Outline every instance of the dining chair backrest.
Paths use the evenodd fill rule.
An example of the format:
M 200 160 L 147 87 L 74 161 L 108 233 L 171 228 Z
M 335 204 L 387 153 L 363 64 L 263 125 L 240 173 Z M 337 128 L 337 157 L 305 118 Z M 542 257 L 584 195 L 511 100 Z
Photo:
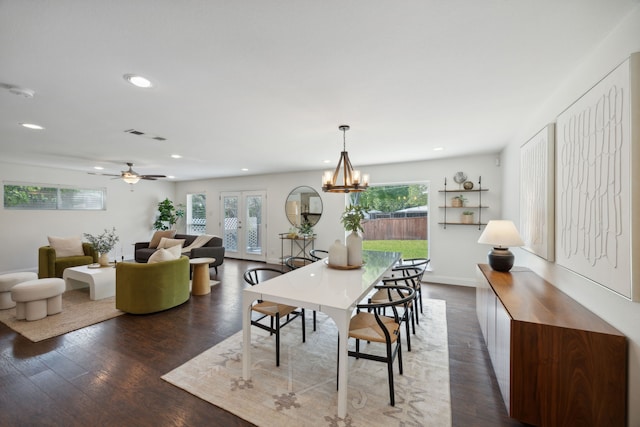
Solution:
M 311 249 L 313 250 L 309 251 L 309 256 L 316 261 L 328 257 L 329 252 L 325 250 L 317 249 Z
M 245 282 L 252 286 L 256 285 L 261 282 L 268 280 L 284 273 L 280 270 L 274 268 L 262 267 L 254 268 L 245 271 L 243 277 Z
M 371 310 L 376 316 L 377 320 L 381 327 L 384 327 L 379 317 L 378 313 L 381 313 L 384 308 L 389 307 L 393 309 L 395 322 L 398 323 L 400 318 L 396 309 L 397 306 L 405 306 L 411 302 L 415 297 L 415 291 L 412 287 L 400 285 L 379 285 L 374 287 L 377 290 L 385 290 L 396 294 L 395 298 L 390 298 L 387 300 L 379 302 L 361 303 L 357 305 L 357 310 Z
M 302 267 L 308 264 L 315 262 L 316 260 L 310 258 L 290 256 L 285 260 L 285 264 L 290 270 L 294 270 L 298 268 Z
M 406 268 L 402 270 L 402 275 L 396 275 L 392 277 L 387 278 L 383 278 L 382 283 L 386 286 L 395 285 L 402 286 L 406 286 L 410 287 L 415 290 L 420 287 L 420 282 L 422 278 L 423 272 L 420 268 Z

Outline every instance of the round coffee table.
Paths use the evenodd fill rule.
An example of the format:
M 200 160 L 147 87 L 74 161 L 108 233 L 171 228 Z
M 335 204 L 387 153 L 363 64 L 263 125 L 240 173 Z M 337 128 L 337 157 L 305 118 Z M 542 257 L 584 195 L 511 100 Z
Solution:
M 205 295 L 210 293 L 210 281 L 209 264 L 215 262 L 215 258 L 206 257 L 204 258 L 194 258 L 189 260 L 190 264 L 193 265 L 192 288 L 192 295 Z

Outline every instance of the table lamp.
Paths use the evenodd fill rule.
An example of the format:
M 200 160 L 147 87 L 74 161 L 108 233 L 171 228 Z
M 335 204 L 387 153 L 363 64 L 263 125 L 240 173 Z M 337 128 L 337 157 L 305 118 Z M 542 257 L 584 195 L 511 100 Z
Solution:
M 477 242 L 490 245 L 494 248 L 489 252 L 488 257 L 489 264 L 493 270 L 507 272 L 512 268 L 514 261 L 514 256 L 508 247 L 517 247 L 525 245 L 513 222 L 508 220 L 490 220 Z

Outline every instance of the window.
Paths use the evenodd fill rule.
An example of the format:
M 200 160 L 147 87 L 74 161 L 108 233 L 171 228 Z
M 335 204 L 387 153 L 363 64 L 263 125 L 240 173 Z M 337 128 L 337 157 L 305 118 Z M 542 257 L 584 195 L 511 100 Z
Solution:
M 428 258 L 429 251 L 428 238 L 428 184 L 394 184 L 381 186 L 370 186 L 366 192 L 350 193 L 348 203 L 364 205 L 369 208 L 363 223 L 363 249 L 368 250 L 393 251 L 401 252 L 404 258 Z
M 95 188 L 93 189 L 41 184 L 9 183 L 5 183 L 3 187 L 4 191 L 4 208 L 18 210 L 106 210 L 106 188 Z
M 187 234 L 200 235 L 206 233 L 206 194 L 187 194 L 186 228 Z

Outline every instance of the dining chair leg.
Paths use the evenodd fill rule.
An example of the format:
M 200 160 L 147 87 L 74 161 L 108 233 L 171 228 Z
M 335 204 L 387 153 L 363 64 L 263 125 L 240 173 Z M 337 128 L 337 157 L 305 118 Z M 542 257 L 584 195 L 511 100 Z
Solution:
M 395 406 L 394 384 L 393 377 L 393 360 L 391 347 L 390 343 L 387 343 L 387 360 L 388 378 L 390 398 L 390 402 L 391 406 Z
M 276 338 L 276 366 L 279 366 L 280 362 L 280 319 L 279 314 L 276 314 L 277 319 L 276 320 L 276 328 L 275 326 L 276 334 L 275 332 Z M 273 321 L 273 316 L 272 319 Z
M 405 320 L 406 333 L 407 339 L 407 350 L 411 352 L 411 347 L 410 330 L 409 319 L 410 313 L 405 310 L 404 316 Z M 415 324 L 414 326 L 414 335 L 415 333 Z
M 303 343 L 306 342 L 306 336 L 305 317 L 305 309 L 301 309 L 302 315 L 302 320 L 301 318 L 302 326 L 302 339 Z

